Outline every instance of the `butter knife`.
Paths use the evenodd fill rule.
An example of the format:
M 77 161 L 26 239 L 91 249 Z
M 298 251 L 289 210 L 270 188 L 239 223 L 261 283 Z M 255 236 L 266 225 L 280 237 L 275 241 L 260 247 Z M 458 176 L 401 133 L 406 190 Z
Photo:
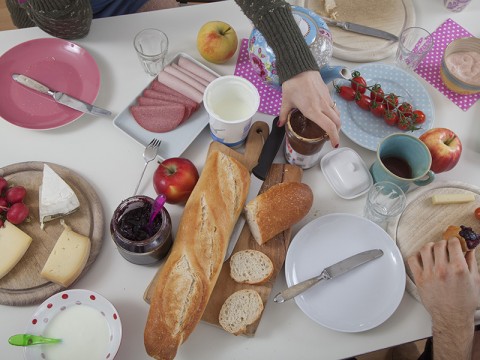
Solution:
M 365 35 L 384 39 L 394 41 L 394 42 L 398 41 L 398 36 L 382 30 L 362 25 L 349 22 L 344 22 L 335 20 L 328 18 L 322 18 L 328 25 L 332 25 L 343 29 L 347 31 L 353 32 Z
M 333 279 L 350 271 L 357 267 L 380 257 L 384 254 L 381 249 L 374 249 L 362 252 L 349 257 L 326 268 L 319 275 L 301 282 L 288 288 L 277 294 L 274 298 L 274 302 L 278 303 L 282 303 L 289 300 L 310 288 L 321 281 Z
M 111 112 L 107 110 L 100 108 L 82 101 L 62 92 L 55 91 L 50 89 L 46 86 L 37 81 L 26 76 L 21 74 L 13 74 L 12 77 L 15 81 L 27 87 L 37 91 L 41 93 L 49 95 L 53 97 L 56 102 L 84 113 L 88 113 L 97 116 L 110 116 Z

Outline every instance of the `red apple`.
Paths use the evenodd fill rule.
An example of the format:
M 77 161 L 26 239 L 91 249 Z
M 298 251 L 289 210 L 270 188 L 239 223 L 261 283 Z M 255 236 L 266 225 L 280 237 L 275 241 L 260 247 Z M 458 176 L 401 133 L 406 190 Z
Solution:
M 460 140 L 454 132 L 446 128 L 432 128 L 420 136 L 419 139 L 425 143 L 431 153 L 432 161 L 431 170 L 436 173 L 444 172 L 452 169 L 458 163 L 462 150 L 462 145 Z
M 227 23 L 220 21 L 209 21 L 201 27 L 197 35 L 197 48 L 202 57 L 206 60 L 213 63 L 220 64 L 224 63 L 230 59 L 235 54 L 238 44 L 238 39 L 235 30 Z
M 189 159 L 177 157 L 179 158 L 169 158 L 160 163 L 154 174 L 153 181 L 154 188 L 157 194 L 163 193 L 166 197 L 166 201 L 171 204 L 183 203 L 186 202 L 197 182 L 199 178 L 199 174 L 194 164 Z

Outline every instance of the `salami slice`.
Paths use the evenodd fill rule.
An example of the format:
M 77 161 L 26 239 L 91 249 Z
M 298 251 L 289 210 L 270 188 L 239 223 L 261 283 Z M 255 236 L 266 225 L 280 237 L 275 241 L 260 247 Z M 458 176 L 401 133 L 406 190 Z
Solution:
M 146 106 L 134 105 L 129 108 L 134 118 L 140 126 L 149 131 L 158 133 L 162 133 L 170 131 L 176 128 L 184 120 L 185 114 L 185 106 L 180 104 L 169 104 L 171 105 L 153 106 Z
M 161 106 L 175 104 L 180 104 L 182 103 L 169 101 L 153 98 L 141 96 L 137 99 L 137 104 L 141 106 Z M 185 105 L 186 111 L 185 117 L 188 118 L 195 111 L 194 107 L 187 105 L 183 104 L 181 105 Z
M 198 65 L 188 59 L 184 57 L 179 57 L 178 61 L 178 65 L 183 68 L 193 73 L 210 82 L 216 79 L 217 77 L 215 75 Z
M 179 103 L 189 107 L 195 110 L 198 108 L 198 104 L 192 100 L 189 99 L 184 97 L 178 97 L 174 95 L 153 90 L 152 90 L 147 89 L 143 91 L 143 96 L 145 97 L 167 101 L 173 103 Z

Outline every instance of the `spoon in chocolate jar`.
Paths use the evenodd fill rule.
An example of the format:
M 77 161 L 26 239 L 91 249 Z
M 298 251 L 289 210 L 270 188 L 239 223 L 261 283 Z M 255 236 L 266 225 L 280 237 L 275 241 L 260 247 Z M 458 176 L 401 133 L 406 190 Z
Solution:
M 148 224 L 147 225 L 147 229 L 148 233 L 152 235 L 153 230 L 154 226 L 154 221 L 159 212 L 162 210 L 166 201 L 166 196 L 163 194 L 159 194 L 155 200 L 152 206 L 151 212 Z

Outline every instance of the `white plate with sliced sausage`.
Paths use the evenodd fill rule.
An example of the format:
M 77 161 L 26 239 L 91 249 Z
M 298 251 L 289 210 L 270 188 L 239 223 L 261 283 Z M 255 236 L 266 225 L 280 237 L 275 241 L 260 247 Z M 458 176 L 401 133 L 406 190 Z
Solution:
M 162 72 L 144 89 L 132 101 L 113 121 L 114 125 L 141 144 L 146 146 L 154 137 L 162 141 L 159 153 L 163 158 L 179 157 L 209 122 L 209 117 L 202 103 L 203 91 L 209 83 L 220 75 L 210 69 L 187 54 L 179 53 L 167 64 Z

